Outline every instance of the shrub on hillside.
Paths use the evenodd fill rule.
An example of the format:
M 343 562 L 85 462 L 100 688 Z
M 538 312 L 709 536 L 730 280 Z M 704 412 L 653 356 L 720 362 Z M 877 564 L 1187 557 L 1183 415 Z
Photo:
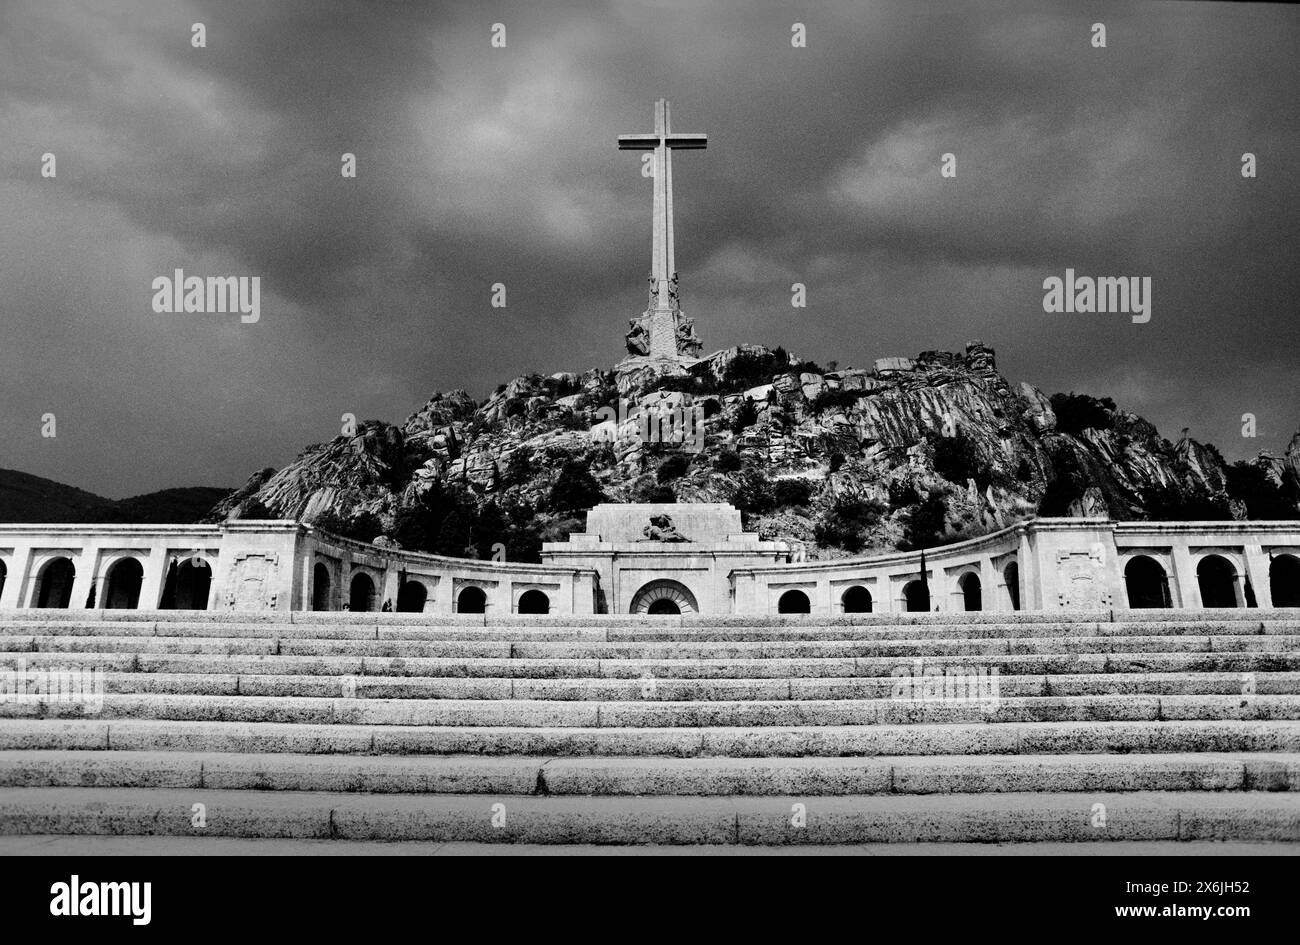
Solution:
M 829 410 L 849 410 L 860 398 L 863 392 L 837 388 L 825 387 L 811 402 L 812 411 L 819 414 Z
M 736 471 L 742 468 L 742 461 L 740 456 L 737 452 L 730 450 L 724 450 L 718 454 L 715 463 L 716 469 L 723 472 L 727 472 Z
M 578 512 L 587 510 L 606 499 L 604 492 L 590 471 L 587 463 L 576 459 L 571 459 L 565 462 L 547 497 L 547 507 L 554 512 Z
M 1054 393 L 1049 399 L 1057 420 L 1057 429 L 1062 432 L 1077 436 L 1087 429 L 1105 430 L 1113 427 L 1113 413 L 1117 408 L 1112 398 L 1095 398 L 1085 394 L 1072 393 Z
M 744 513 L 753 514 L 763 514 L 772 510 L 775 506 L 775 499 L 772 486 L 766 475 L 760 470 L 749 470 L 740 479 L 732 504 Z
M 775 506 L 779 508 L 807 506 L 815 489 L 814 484 L 806 479 L 781 479 L 774 484 L 772 492 Z
M 905 551 L 932 547 L 940 543 L 941 538 L 944 533 L 947 508 L 945 499 L 943 495 L 936 493 L 928 495 L 905 516 L 903 537 L 898 543 L 899 549 Z
M 1289 497 L 1287 489 L 1275 483 L 1265 470 L 1251 462 L 1239 461 L 1226 469 L 1227 489 L 1229 497 L 1245 502 L 1248 517 L 1253 520 L 1293 519 L 1298 515 L 1294 499 Z
M 740 406 L 730 428 L 733 434 L 739 435 L 747 428 L 754 425 L 757 421 L 757 411 L 752 401 L 745 399 Z
M 678 452 L 670 455 L 661 463 L 656 472 L 656 480 L 661 484 L 681 478 L 686 472 L 689 466 L 690 460 L 686 454 Z
M 887 510 L 883 503 L 856 497 L 841 497 L 824 512 L 814 528 L 814 535 L 819 544 L 841 548 L 850 552 L 859 552 L 866 542 L 868 529 L 879 523 L 881 517 Z
M 951 437 L 942 437 L 934 441 L 934 470 L 945 479 L 955 484 L 964 486 L 972 478 L 980 489 L 986 489 L 992 480 L 992 473 L 973 440 L 963 432 Z

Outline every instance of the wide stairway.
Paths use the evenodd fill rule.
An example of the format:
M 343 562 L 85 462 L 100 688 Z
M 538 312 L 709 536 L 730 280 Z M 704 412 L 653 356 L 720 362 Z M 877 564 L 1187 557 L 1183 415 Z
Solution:
M 902 614 L 825 617 L 439 617 L 402 614 L 11 611 L 0 615 L 0 852 L 21 847 L 22 836 L 89 835 L 190 838 L 289 838 L 337 848 L 360 841 L 632 845 L 789 845 L 1225 841 L 1260 843 L 1300 841 L 1300 611 L 1142 611 L 1093 614 Z M 102 698 L 31 694 L 74 670 L 103 671 Z

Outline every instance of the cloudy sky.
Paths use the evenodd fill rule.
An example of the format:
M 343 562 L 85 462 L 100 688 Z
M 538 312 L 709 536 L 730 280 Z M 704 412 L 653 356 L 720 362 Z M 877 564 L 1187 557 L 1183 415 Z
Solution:
M 1007 2 L 669 0 L 665 2 L 191 2 L 4 0 L 0 19 L 0 464 L 118 497 L 175 485 L 238 485 L 257 467 L 287 463 L 302 446 L 337 435 L 342 413 L 400 421 L 434 390 L 464 387 L 480 399 L 513 375 L 609 366 L 622 356 L 627 319 L 645 306 L 650 190 L 635 154 L 616 150 L 616 135 L 650 131 L 655 98 L 671 99 L 675 131 L 708 133 L 709 147 L 675 159 L 677 255 L 685 304 L 708 351 L 746 342 L 783 344 L 803 357 L 849 365 L 985 340 L 1011 381 L 1112 396 L 1174 438 L 1185 425 L 1235 458 L 1282 448 L 1300 425 L 1297 235 L 1300 203 L 1300 10 L 1282 4 Z M 1086 275 L 1152 277 L 1152 320 L 1139 325 L 1123 314 L 1045 314 L 1042 281 L 1069 268 Z M 262 316 L 154 313 L 151 282 L 180 268 L 188 274 L 260 276 Z M 942 153 L 957 155 L 957 179 L 939 176 Z M 1242 179 L 1242 153 L 1257 154 L 1258 178 Z M 791 307 L 791 283 L 807 284 L 808 307 Z M 342 153 L 357 154 L 357 179 L 340 175 Z M 492 283 L 507 285 L 507 308 L 490 307 Z M 806 24 L 807 48 L 791 47 L 792 23 Z M 1257 416 L 1258 438 L 1241 436 L 1243 413 Z M 57 177 L 41 177 L 42 154 L 56 154 Z M 1106 24 L 1106 49 L 1091 46 L 1094 22 Z M 191 46 L 192 24 L 206 25 L 206 49 Z M 506 48 L 491 47 L 493 23 L 506 25 Z M 45 413 L 56 414 L 57 437 L 40 436 Z

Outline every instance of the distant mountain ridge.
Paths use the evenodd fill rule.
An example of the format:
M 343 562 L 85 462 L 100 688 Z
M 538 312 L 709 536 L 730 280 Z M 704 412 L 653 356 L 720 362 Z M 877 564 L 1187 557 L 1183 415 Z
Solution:
M 218 487 L 191 487 L 171 488 L 118 500 L 113 500 L 52 480 L 15 470 L 0 469 L 0 523 L 158 524 L 184 524 L 199 522 L 213 506 L 229 495 L 232 490 Z

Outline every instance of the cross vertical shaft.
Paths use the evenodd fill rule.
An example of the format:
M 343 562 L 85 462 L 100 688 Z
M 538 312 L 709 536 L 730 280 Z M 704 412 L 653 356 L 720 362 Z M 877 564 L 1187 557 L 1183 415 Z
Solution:
M 670 104 L 661 98 L 655 105 L 653 134 L 622 135 L 618 140 L 620 150 L 653 150 L 652 261 L 651 272 L 652 290 L 658 297 L 658 308 L 669 308 L 668 285 L 675 273 L 671 151 L 682 148 L 699 149 L 707 147 L 707 136 L 702 134 L 673 134 L 671 130 Z

